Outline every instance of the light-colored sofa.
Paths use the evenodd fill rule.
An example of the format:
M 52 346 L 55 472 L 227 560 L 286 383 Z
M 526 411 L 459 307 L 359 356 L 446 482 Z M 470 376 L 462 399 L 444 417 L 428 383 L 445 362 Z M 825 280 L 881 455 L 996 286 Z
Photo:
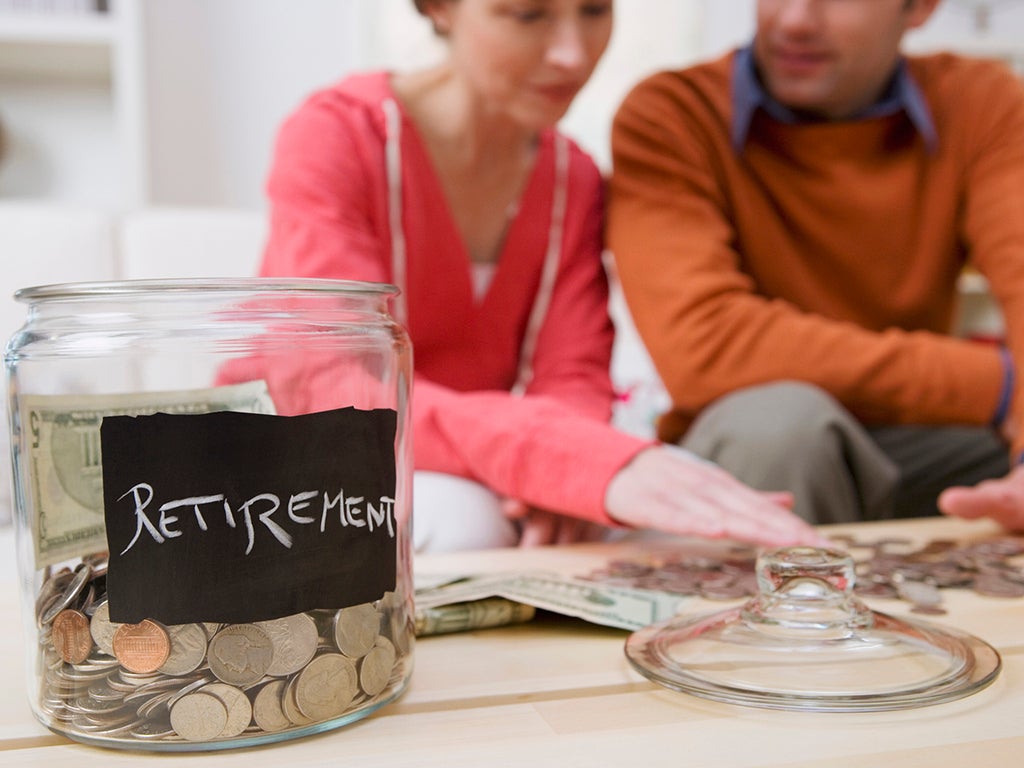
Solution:
M 246 276 L 255 273 L 265 236 L 265 217 L 255 212 L 206 208 L 155 208 L 120 214 L 102 210 L 32 201 L 0 203 L 0 257 L 3 267 L 0 279 L 0 331 L 4 345 L 22 324 L 27 307 L 12 297 L 19 288 L 55 283 L 125 279 Z M 10 509 L 9 469 L 0 470 L 0 516 Z M 5 465 L 9 464 L 9 435 L 6 408 L 0 421 L 0 455 Z

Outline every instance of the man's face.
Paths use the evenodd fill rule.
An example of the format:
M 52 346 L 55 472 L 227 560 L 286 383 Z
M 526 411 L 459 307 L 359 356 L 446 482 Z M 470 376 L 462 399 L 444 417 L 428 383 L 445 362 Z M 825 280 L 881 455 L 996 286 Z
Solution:
M 889 80 L 898 59 L 900 43 L 905 32 L 924 23 L 937 5 L 938 0 L 757 0 L 757 31 L 754 43 L 754 56 L 764 85 L 774 98 L 788 107 L 833 119 L 848 117 L 869 105 L 879 96 Z

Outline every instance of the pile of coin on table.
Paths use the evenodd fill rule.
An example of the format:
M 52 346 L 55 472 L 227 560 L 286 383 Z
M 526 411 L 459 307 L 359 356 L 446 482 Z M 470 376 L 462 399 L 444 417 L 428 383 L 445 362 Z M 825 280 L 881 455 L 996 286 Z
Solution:
M 991 597 L 1024 597 L 1024 568 L 1012 561 L 1024 553 L 1024 537 L 1001 537 L 963 544 L 950 540 L 934 540 L 914 549 L 907 540 L 892 538 L 864 541 L 838 536 L 833 538 L 837 546 L 848 550 L 855 556 L 857 579 L 854 592 L 863 596 L 901 599 L 910 603 L 912 613 L 943 614 L 941 589 L 964 588 Z M 755 551 L 739 547 L 725 556 L 659 555 L 656 559 L 616 560 L 581 577 L 612 584 L 651 589 L 714 600 L 728 600 L 757 595 Z
M 73 570 L 66 567 L 44 579 L 36 604 L 39 644 L 40 711 L 51 728 L 85 740 L 141 742 L 214 742 L 271 734 L 280 734 L 361 711 L 397 694 L 408 676 L 412 631 L 410 612 L 395 593 L 387 593 L 381 600 L 336 610 L 316 610 L 272 620 L 241 624 L 187 624 L 167 626 L 148 619 L 136 624 L 111 623 L 105 592 L 105 561 L 87 558 Z

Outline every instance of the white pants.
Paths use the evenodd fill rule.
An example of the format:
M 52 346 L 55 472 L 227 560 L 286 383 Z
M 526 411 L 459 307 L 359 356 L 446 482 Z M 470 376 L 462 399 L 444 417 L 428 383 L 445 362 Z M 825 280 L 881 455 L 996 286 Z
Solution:
M 416 552 L 439 552 L 515 546 L 519 540 L 518 526 L 502 514 L 500 497 L 484 486 L 463 478 L 436 472 L 416 471 L 413 477 L 413 544 Z

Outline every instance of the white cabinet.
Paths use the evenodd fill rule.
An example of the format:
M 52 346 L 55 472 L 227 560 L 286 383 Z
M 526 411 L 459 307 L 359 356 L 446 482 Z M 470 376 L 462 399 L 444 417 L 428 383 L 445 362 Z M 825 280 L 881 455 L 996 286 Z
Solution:
M 0 159 L 0 199 L 29 197 L 123 207 L 139 203 L 146 197 L 146 134 L 138 0 L 111 0 L 104 11 L 63 11 L 53 2 L 54 10 L 10 8 L 18 3 L 0 3 L 0 126 L 5 136 L 5 148 Z

